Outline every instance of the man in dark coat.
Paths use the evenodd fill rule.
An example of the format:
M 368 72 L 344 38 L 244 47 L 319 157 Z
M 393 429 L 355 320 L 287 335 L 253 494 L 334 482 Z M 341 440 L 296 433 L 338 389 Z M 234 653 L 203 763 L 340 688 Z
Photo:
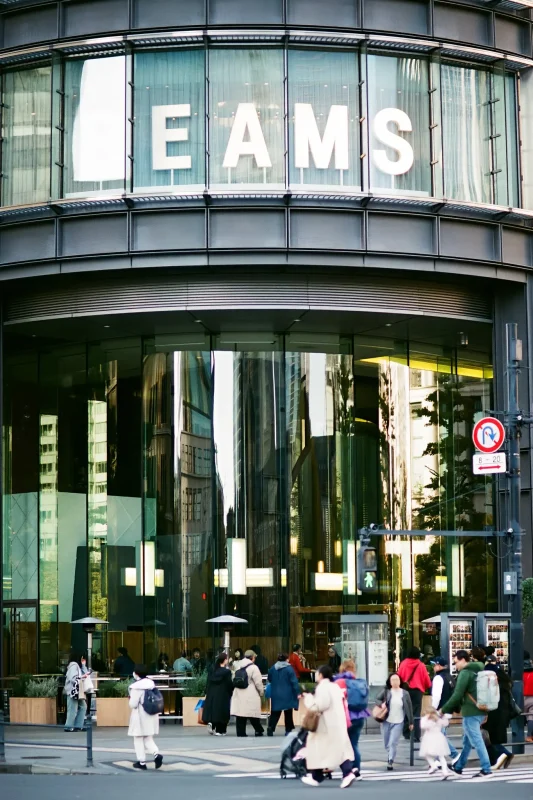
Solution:
M 256 654 L 255 662 L 254 662 L 259 669 L 262 675 L 266 675 L 268 672 L 268 662 L 266 658 L 262 653 L 261 648 L 259 644 L 254 644 L 251 648 Z
M 118 650 L 119 655 L 114 664 L 114 674 L 123 677 L 128 677 L 133 675 L 134 663 L 129 654 L 127 648 L 123 647 L 119 647 Z
M 208 724 L 210 733 L 217 736 L 225 736 L 230 718 L 230 704 L 233 691 L 232 672 L 227 668 L 228 660 L 228 655 L 224 652 L 217 657 L 213 670 L 209 672 L 206 696 L 203 709 L 202 718 L 203 722 Z
M 269 670 L 268 675 L 271 697 L 271 713 L 268 721 L 267 736 L 273 736 L 283 710 L 285 721 L 285 730 L 287 734 L 294 729 L 293 710 L 298 709 L 301 692 L 294 669 L 289 663 L 287 654 L 279 654 L 276 664 Z
M 512 704 L 511 700 L 512 688 L 512 681 L 505 672 L 498 664 L 494 656 L 489 656 L 485 669 L 496 672 L 500 691 L 500 698 L 497 709 L 488 712 L 487 721 L 481 726 L 487 733 L 490 739 L 490 744 L 487 744 L 487 749 L 492 766 L 497 770 L 503 767 L 507 769 L 513 758 L 512 753 L 504 746 L 507 742 L 507 729 L 512 716 Z

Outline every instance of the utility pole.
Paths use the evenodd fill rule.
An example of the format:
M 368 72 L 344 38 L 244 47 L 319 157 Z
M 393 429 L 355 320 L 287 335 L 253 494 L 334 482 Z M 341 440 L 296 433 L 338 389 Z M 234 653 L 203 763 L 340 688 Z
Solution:
M 517 334 L 518 327 L 516 323 L 506 323 L 507 355 L 508 411 L 507 417 L 509 449 L 509 479 L 508 528 L 511 545 L 510 570 L 516 573 L 516 594 L 509 596 L 509 610 L 511 614 L 510 639 L 510 665 L 513 682 L 513 694 L 519 707 L 523 709 L 523 652 L 522 593 L 522 531 L 520 523 L 521 484 L 520 463 L 520 440 L 522 423 L 531 421 L 523 417 L 519 406 L 518 381 L 522 356 L 522 343 Z M 513 726 L 513 739 L 523 740 L 523 721 L 521 726 Z M 524 752 L 524 746 L 515 745 L 516 752 Z

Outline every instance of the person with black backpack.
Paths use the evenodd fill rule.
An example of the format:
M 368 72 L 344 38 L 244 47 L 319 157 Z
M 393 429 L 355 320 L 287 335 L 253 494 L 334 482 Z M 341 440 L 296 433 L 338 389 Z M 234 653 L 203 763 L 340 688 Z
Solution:
M 137 761 L 132 764 L 135 769 L 147 771 L 146 752 L 153 755 L 156 770 L 160 768 L 164 758 L 159 752 L 153 737 L 159 733 L 159 714 L 163 709 L 163 699 L 161 693 L 155 686 L 154 681 L 147 677 L 146 667 L 142 665 L 135 665 L 133 672 L 134 682 L 129 688 L 129 704 L 131 711 L 128 735 L 133 737 Z
M 448 662 L 446 658 L 438 656 L 431 663 L 434 667 L 434 675 L 431 688 L 432 706 L 437 712 L 449 700 L 455 688 L 455 681 L 450 672 Z M 459 753 L 452 743 L 448 741 L 453 766 L 459 758 Z M 446 726 L 442 731 L 446 737 L 447 733 Z
M 367 683 L 364 679 L 356 677 L 356 669 L 355 662 L 351 659 L 346 659 L 340 664 L 339 672 L 333 679 L 335 683 L 345 690 L 345 694 L 351 725 L 348 729 L 348 735 L 354 751 L 353 772 L 357 780 L 361 780 L 361 756 L 358 746 L 359 739 L 364 726 L 365 721 L 370 715 L 368 708 L 369 689 Z
M 233 680 L 234 689 L 231 702 L 231 714 L 235 716 L 237 737 L 246 737 L 246 724 L 249 719 L 255 731 L 255 737 L 264 736 L 264 729 L 261 724 L 261 699 L 264 693 L 261 672 L 254 662 L 257 654 L 252 650 L 247 650 L 236 671 Z

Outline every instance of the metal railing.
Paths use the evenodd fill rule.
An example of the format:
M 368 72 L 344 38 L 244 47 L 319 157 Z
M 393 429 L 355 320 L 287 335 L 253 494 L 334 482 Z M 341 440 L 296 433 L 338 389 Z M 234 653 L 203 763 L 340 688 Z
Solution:
M 0 709 L 0 764 L 6 764 L 6 744 L 42 747 L 43 741 L 31 741 L 24 739 L 14 739 L 10 740 L 6 739 L 6 729 L 23 727 L 32 729 L 41 728 L 56 730 L 63 730 L 63 726 L 59 725 L 26 723 L 13 723 L 5 721 L 3 711 Z M 93 727 L 90 713 L 85 720 L 86 742 L 85 748 L 77 744 L 70 744 L 61 742 L 58 746 L 62 748 L 78 750 L 85 749 L 87 756 L 87 767 L 93 767 Z
M 415 731 L 414 729 L 410 731 L 410 756 L 409 763 L 412 768 L 414 765 L 415 752 L 419 751 L 415 747 Z M 519 746 L 533 746 L 533 742 L 525 741 L 513 741 L 509 745 L 510 747 Z M 458 739 L 463 740 L 463 734 L 458 734 L 454 736 L 449 735 L 448 728 L 446 734 L 447 739 L 451 740 L 454 739 Z M 423 717 L 414 717 L 415 721 L 420 721 Z M 527 717 L 524 711 L 520 716 Z

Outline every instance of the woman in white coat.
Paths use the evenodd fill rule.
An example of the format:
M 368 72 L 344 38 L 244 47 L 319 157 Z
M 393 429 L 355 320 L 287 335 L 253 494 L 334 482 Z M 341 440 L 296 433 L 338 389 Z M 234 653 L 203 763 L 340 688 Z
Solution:
M 304 700 L 306 707 L 320 713 L 317 730 L 308 734 L 305 751 L 307 767 L 311 774 L 302 778 L 302 782 L 309 786 L 317 787 L 324 779 L 323 770 L 332 770 L 340 765 L 343 777 L 339 788 L 347 788 L 356 779 L 352 770 L 354 754 L 347 730 L 347 712 L 343 690 L 336 684 L 332 682 L 333 672 L 328 664 L 318 670 L 316 679 L 318 684 L 314 695 L 306 694 Z
M 248 684 L 246 688 L 239 688 L 235 681 L 238 671 L 236 671 L 234 678 L 234 689 L 231 701 L 231 714 L 235 716 L 237 737 L 246 737 L 246 724 L 249 719 L 255 731 L 255 737 L 263 736 L 264 729 L 260 722 L 261 714 L 261 699 L 264 693 L 264 689 L 260 670 L 254 663 L 256 655 L 254 651 L 246 650 L 244 658 L 240 661 L 239 668 L 246 670 Z
M 134 737 L 134 744 L 137 760 L 132 766 L 137 769 L 146 770 L 146 752 L 153 755 L 156 769 L 160 768 L 164 758 L 159 752 L 153 737 L 159 733 L 159 714 L 150 715 L 145 712 L 143 706 L 145 691 L 155 687 L 154 681 L 147 677 L 147 669 L 141 665 L 135 665 L 133 675 L 135 681 L 129 688 L 129 704 L 131 711 L 128 735 Z

